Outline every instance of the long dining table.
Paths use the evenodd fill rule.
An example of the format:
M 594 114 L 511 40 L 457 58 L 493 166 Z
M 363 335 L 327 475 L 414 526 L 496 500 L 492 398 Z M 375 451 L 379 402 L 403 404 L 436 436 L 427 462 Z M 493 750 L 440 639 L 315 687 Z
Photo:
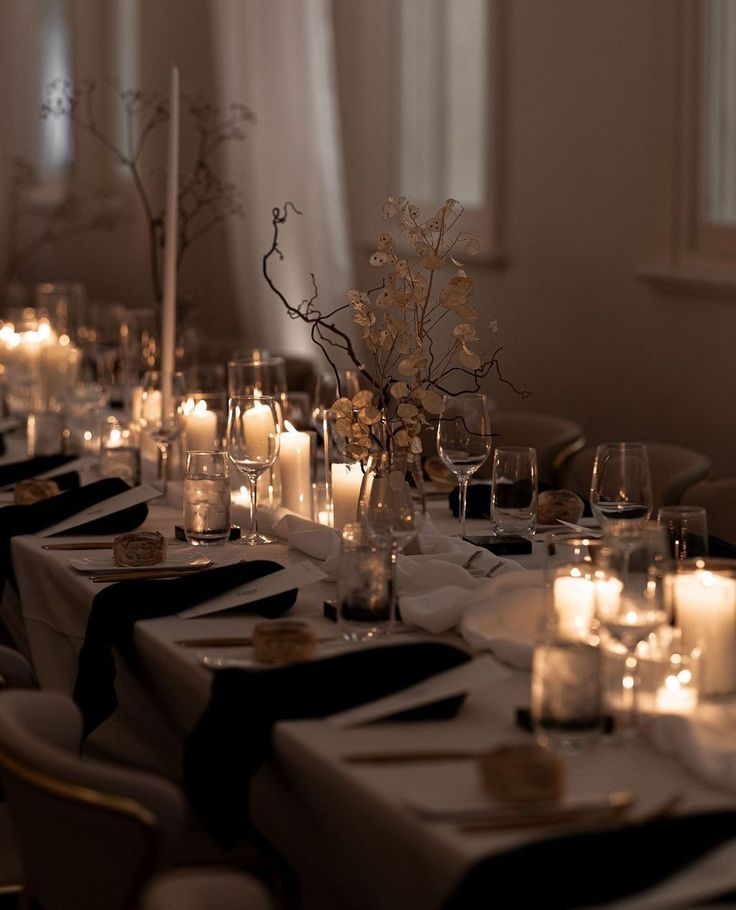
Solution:
M 333 725 L 329 718 L 280 721 L 275 726 L 270 756 L 252 781 L 251 819 L 295 869 L 312 906 L 347 910 L 442 907 L 466 872 L 485 858 L 566 833 L 565 826 L 467 831 L 458 822 L 465 810 L 486 803 L 475 754 L 501 744 L 529 742 L 529 734 L 517 725 L 517 709 L 529 706 L 530 672 L 488 659 L 483 684 L 472 688 L 457 716 L 444 720 L 404 721 L 386 720 L 344 728 Z M 187 647 L 185 640 L 249 636 L 258 618 L 225 611 L 191 620 L 172 616 L 138 622 L 134 631 L 136 665 L 117 660 L 118 710 L 88 738 L 88 753 L 131 763 L 181 781 L 183 745 L 207 705 L 217 662 L 250 658 L 245 647 Z M 72 693 L 91 603 L 102 586 L 68 565 L 75 552 L 43 549 L 48 540 L 32 534 L 12 539 L 13 584 L 7 584 L 0 614 L 20 650 L 29 656 L 41 687 Z M 644 737 L 607 742 L 567 758 L 568 797 L 586 799 L 621 790 L 634 792 L 631 820 L 643 820 L 674 809 L 681 813 L 736 808 L 736 795 L 697 779 L 675 758 L 653 748 Z M 703 897 L 736 889 L 736 847 L 730 840 L 651 891 L 621 902 L 622 907 L 689 906 Z M 334 622 L 324 616 L 323 604 L 336 593 L 332 581 L 320 581 L 301 589 L 289 616 L 309 621 L 320 640 L 318 655 L 330 655 L 363 646 L 341 641 Z M 244 559 L 271 559 L 288 567 L 308 558 L 282 543 L 253 548 L 231 543 L 205 551 L 219 566 Z M 169 502 L 153 501 L 145 527 L 162 531 L 175 547 L 173 531 L 181 512 Z M 445 498 L 429 503 L 436 526 L 451 534 L 456 527 Z M 527 568 L 541 565 L 541 545 L 535 542 L 531 556 L 517 558 Z M 426 633 L 404 631 L 394 637 L 403 641 L 427 639 Z M 469 533 L 486 533 L 485 522 L 469 521 Z M 514 901 L 497 895 L 496 906 L 512 906 Z M 452 748 L 459 757 L 441 757 L 435 753 Z M 574 855 L 564 874 L 576 875 Z M 450 631 L 445 640 L 460 642 L 459 635 Z M 413 760 L 390 754 L 415 752 Z M 232 716 L 232 724 L 244 723 L 243 717 Z

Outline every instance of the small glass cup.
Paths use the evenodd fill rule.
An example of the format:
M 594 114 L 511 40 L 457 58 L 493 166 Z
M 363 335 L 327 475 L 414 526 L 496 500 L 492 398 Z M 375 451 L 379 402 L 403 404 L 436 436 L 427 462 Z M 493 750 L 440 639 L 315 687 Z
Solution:
M 657 518 L 659 525 L 665 529 L 668 536 L 673 559 L 678 560 L 708 556 L 708 540 L 707 517 L 705 507 L 693 505 L 670 505 L 660 507 Z
M 532 665 L 531 702 L 532 721 L 537 740 L 542 745 L 561 752 L 574 753 L 594 745 L 603 729 L 601 655 L 594 636 L 587 640 L 569 638 L 549 630 L 535 646 Z
M 371 640 L 392 630 L 392 585 L 391 545 L 387 540 L 371 536 L 359 522 L 345 524 L 342 534 L 337 575 L 338 625 L 344 639 L 355 642 Z
M 491 524 L 495 534 L 533 535 L 536 526 L 538 505 L 538 483 L 537 454 L 535 449 L 530 447 L 499 447 L 494 451 L 492 474 L 491 503 Z
M 99 471 L 101 477 L 120 477 L 130 485 L 135 486 L 139 485 L 141 480 L 140 429 L 137 423 L 123 423 L 114 417 L 109 417 L 103 423 L 100 435 L 100 448 Z
M 65 424 L 63 414 L 55 411 L 41 411 L 27 415 L 27 453 L 29 457 L 60 454 L 64 449 L 64 440 Z
M 184 484 L 184 495 L 183 518 L 185 534 L 188 542 L 194 545 L 222 545 L 228 540 L 231 526 L 231 496 L 227 455 L 224 451 L 188 451 Z

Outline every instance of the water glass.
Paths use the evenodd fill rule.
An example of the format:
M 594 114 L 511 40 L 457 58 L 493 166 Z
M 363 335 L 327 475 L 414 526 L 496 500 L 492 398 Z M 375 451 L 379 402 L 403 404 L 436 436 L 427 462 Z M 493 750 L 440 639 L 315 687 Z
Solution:
M 100 448 L 99 471 L 101 477 L 120 477 L 131 486 L 135 486 L 141 483 L 140 426 L 136 422 L 128 424 L 123 423 L 114 417 L 109 417 L 103 423 L 100 435 Z
M 392 577 L 391 546 L 388 540 L 372 536 L 359 522 L 346 524 L 342 532 L 337 573 L 338 623 L 341 634 L 347 640 L 356 642 L 370 640 L 390 632 L 392 621 Z
M 227 456 L 224 451 L 189 451 L 187 455 L 184 488 L 183 522 L 187 541 L 194 545 L 223 545 L 229 537 L 231 525 L 231 496 Z
M 491 504 L 491 524 L 495 534 L 505 534 L 528 535 L 533 533 L 536 527 L 538 504 L 538 474 L 536 449 L 529 447 L 497 447 L 494 453 L 492 473 Z
M 539 642 L 534 649 L 532 668 L 531 699 L 532 724 L 539 743 L 562 752 L 577 752 L 594 743 L 603 727 L 601 655 L 598 647 L 590 641 L 561 638 L 550 635 L 547 639 Z
M 27 453 L 29 457 L 59 454 L 64 450 L 64 418 L 61 413 L 53 411 L 44 411 L 29 414 L 27 418 Z
M 591 511 L 601 525 L 622 522 L 642 522 L 650 517 L 653 506 L 653 498 L 647 450 L 644 443 L 618 442 L 601 444 L 597 447 L 592 474 L 590 496 Z
M 661 507 L 658 512 L 658 524 L 665 529 L 668 536 L 673 559 L 679 560 L 697 557 L 703 557 L 708 555 L 708 535 L 706 511 L 704 507 L 693 505 L 670 505 Z

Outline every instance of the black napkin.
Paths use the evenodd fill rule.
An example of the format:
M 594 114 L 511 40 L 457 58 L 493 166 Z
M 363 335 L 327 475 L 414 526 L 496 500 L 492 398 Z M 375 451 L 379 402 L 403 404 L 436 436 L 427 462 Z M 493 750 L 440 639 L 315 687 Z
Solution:
M 41 474 L 54 469 L 77 459 L 77 455 L 51 455 L 47 456 L 39 456 L 0 466 L 0 487 L 4 487 L 18 482 L 25 479 L 36 477 Z
M 551 910 L 596 906 L 623 899 L 656 885 L 736 836 L 736 812 L 722 811 L 682 816 L 535 842 L 514 850 L 494 855 L 482 860 L 467 873 L 444 906 L 444 910 L 485 910 L 489 905 L 489 894 L 512 895 L 514 907 L 541 907 Z
M 12 571 L 11 549 L 10 543 L 13 536 L 37 533 L 92 506 L 130 489 L 129 485 L 119 478 L 107 478 L 74 490 L 68 491 L 30 505 L 13 505 L 0 509 L 0 598 L 3 592 L 5 581 Z M 64 533 L 77 534 L 113 534 L 133 530 L 145 521 L 149 510 L 144 502 L 116 513 L 87 523 Z
M 173 580 L 122 581 L 106 588 L 94 597 L 86 628 L 85 640 L 78 658 L 78 669 L 73 698 L 84 716 L 84 734 L 88 734 L 116 710 L 114 647 L 129 661 L 134 661 L 133 632 L 136 621 L 170 615 L 215 597 L 248 582 L 282 569 L 281 565 L 273 561 L 256 560 L 205 571 Z M 297 589 L 247 604 L 243 609 L 260 616 L 274 618 L 286 612 L 295 602 Z
M 269 752 L 273 724 L 276 720 L 321 717 L 390 695 L 432 676 L 464 663 L 470 659 L 467 652 L 448 644 L 433 641 L 372 647 L 313 661 L 264 670 L 224 669 L 215 672 L 209 705 L 185 744 L 184 763 L 184 784 L 193 807 L 220 846 L 232 849 L 248 831 L 249 781 Z M 449 718 L 456 713 L 464 698 L 459 695 L 396 716 L 402 719 Z

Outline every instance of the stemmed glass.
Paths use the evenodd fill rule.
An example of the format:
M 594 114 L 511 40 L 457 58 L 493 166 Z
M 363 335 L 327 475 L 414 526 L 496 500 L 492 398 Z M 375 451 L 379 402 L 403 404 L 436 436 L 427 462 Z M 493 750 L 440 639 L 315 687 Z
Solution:
M 397 589 L 396 571 L 398 556 L 417 536 L 424 521 L 424 513 L 417 510 L 407 478 L 407 458 L 383 453 L 376 456 L 364 478 L 359 505 L 359 517 L 369 532 L 376 537 L 389 542 L 391 549 L 392 590 L 391 603 L 391 623 L 396 619 Z
M 625 672 L 622 683 L 624 692 L 628 697 L 624 708 L 631 728 L 636 727 L 638 664 L 636 653 L 637 646 L 670 621 L 671 606 L 664 590 L 664 577 L 671 561 L 669 543 L 664 529 L 653 524 L 621 522 L 607 527 L 596 563 L 596 615 L 602 629 L 625 650 Z
M 590 500 L 592 512 L 601 525 L 622 522 L 642 522 L 650 517 L 653 509 L 653 499 L 647 450 L 644 443 L 618 442 L 601 444 L 597 447 L 591 481 Z
M 185 387 L 183 374 L 175 373 L 172 378 L 172 393 L 164 408 L 161 372 L 157 371 L 149 371 L 144 374 L 141 384 L 141 411 L 140 424 L 142 428 L 153 440 L 157 446 L 159 455 L 158 468 L 158 477 L 162 484 L 162 492 L 166 494 L 168 478 L 168 463 L 171 443 L 180 435 L 183 429 L 180 406 Z
M 232 396 L 229 401 L 226 437 L 228 457 L 241 474 L 247 478 L 250 492 L 251 520 L 250 531 L 238 541 L 246 545 L 266 544 L 276 542 L 272 538 L 260 533 L 257 526 L 257 482 L 260 475 L 274 464 L 279 452 L 279 430 L 281 415 L 278 403 L 271 396 Z
M 460 498 L 459 507 L 460 520 L 458 533 L 461 538 L 465 536 L 465 528 L 467 489 L 470 476 L 476 472 L 486 460 L 491 450 L 491 425 L 486 396 L 482 394 L 468 393 L 455 396 L 444 396 L 437 432 L 437 450 L 443 462 L 458 478 Z

